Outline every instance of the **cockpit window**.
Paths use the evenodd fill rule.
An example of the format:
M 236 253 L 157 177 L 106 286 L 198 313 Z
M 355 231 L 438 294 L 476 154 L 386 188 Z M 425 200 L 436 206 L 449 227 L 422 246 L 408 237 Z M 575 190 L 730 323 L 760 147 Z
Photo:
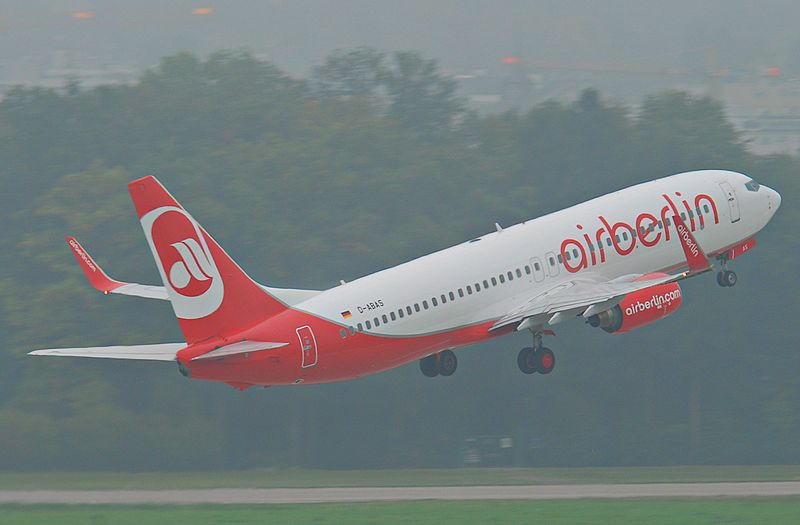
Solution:
M 757 182 L 751 179 L 746 184 L 745 182 L 745 186 L 749 191 L 756 192 L 759 190 L 760 186 Z

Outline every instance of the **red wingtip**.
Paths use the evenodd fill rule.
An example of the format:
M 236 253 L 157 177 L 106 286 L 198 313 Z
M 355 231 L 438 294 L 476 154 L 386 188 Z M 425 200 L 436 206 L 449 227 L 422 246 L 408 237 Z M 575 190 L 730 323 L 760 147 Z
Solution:
M 70 236 L 66 236 L 66 240 L 75 258 L 92 286 L 105 294 L 125 284 L 112 279 L 100 268 L 86 251 L 74 237 Z
M 690 230 L 683 221 L 680 216 L 676 214 L 673 219 L 677 231 L 677 235 L 683 249 L 689 269 L 690 273 L 697 273 L 709 270 L 711 267 L 705 254 L 697 241 L 692 234 Z
M 154 176 L 147 176 L 133 181 L 128 184 L 128 188 L 139 218 L 143 217 L 147 213 L 155 209 L 166 206 L 171 206 L 181 208 L 181 206 L 159 181 Z

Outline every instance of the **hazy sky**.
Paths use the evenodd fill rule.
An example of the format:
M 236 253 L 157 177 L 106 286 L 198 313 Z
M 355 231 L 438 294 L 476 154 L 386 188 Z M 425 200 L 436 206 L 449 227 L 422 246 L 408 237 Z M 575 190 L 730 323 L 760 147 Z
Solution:
M 643 64 L 663 66 L 686 65 L 712 48 L 721 66 L 758 67 L 787 62 L 800 48 L 800 38 L 796 28 L 800 15 L 800 2 L 793 0 L 746 1 L 740 0 L 683 0 L 661 1 L 625 0 L 583 1 L 555 0 L 526 1 L 428 0 L 272 0 L 260 1 L 226 0 L 191 1 L 115 0 L 0 0 L 0 67 L 23 64 L 48 64 L 57 50 L 66 50 L 67 56 L 94 59 L 99 64 L 128 64 L 141 67 L 153 64 L 161 56 L 185 49 L 201 54 L 220 48 L 248 48 L 273 60 L 293 73 L 302 74 L 334 48 L 368 45 L 388 50 L 416 49 L 440 60 L 446 69 L 459 70 L 493 67 L 506 54 L 517 53 L 531 60 Z M 209 15 L 192 15 L 193 8 L 212 7 Z M 72 15 L 77 11 L 92 13 L 78 19 Z

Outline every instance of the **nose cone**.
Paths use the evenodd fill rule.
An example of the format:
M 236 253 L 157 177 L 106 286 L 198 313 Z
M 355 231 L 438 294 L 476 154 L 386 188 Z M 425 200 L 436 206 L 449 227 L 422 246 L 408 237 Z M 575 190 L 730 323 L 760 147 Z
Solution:
M 768 198 L 769 208 L 772 213 L 775 213 L 780 206 L 781 202 L 781 198 L 780 194 L 776 191 L 768 187 L 762 187 L 766 192 Z

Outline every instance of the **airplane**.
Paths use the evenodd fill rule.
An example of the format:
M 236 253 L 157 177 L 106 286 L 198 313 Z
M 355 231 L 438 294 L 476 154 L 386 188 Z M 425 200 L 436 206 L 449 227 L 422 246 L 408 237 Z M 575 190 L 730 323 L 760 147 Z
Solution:
M 451 376 L 457 369 L 455 349 L 518 331 L 530 331 L 533 343 L 518 351 L 517 365 L 524 374 L 549 374 L 555 367 L 555 354 L 542 343 L 556 325 L 574 318 L 613 334 L 626 333 L 675 313 L 682 303 L 681 280 L 712 271 L 711 258 L 720 264 L 717 284 L 731 288 L 738 280 L 728 264 L 755 247 L 755 235 L 770 221 L 782 202 L 779 193 L 738 172 L 707 170 L 682 173 L 642 183 L 507 228 L 495 223 L 495 230 L 457 245 L 325 290 L 286 289 L 264 286 L 252 280 L 154 177 L 149 176 L 130 182 L 127 186 L 164 286 L 156 286 L 118 281 L 108 276 L 73 236 L 66 241 L 92 286 L 106 294 L 122 294 L 170 301 L 186 341 L 143 345 L 34 350 L 29 354 L 176 362 L 182 376 L 222 382 L 242 391 L 251 387 L 326 383 L 347 380 L 385 371 L 417 360 L 424 376 Z

